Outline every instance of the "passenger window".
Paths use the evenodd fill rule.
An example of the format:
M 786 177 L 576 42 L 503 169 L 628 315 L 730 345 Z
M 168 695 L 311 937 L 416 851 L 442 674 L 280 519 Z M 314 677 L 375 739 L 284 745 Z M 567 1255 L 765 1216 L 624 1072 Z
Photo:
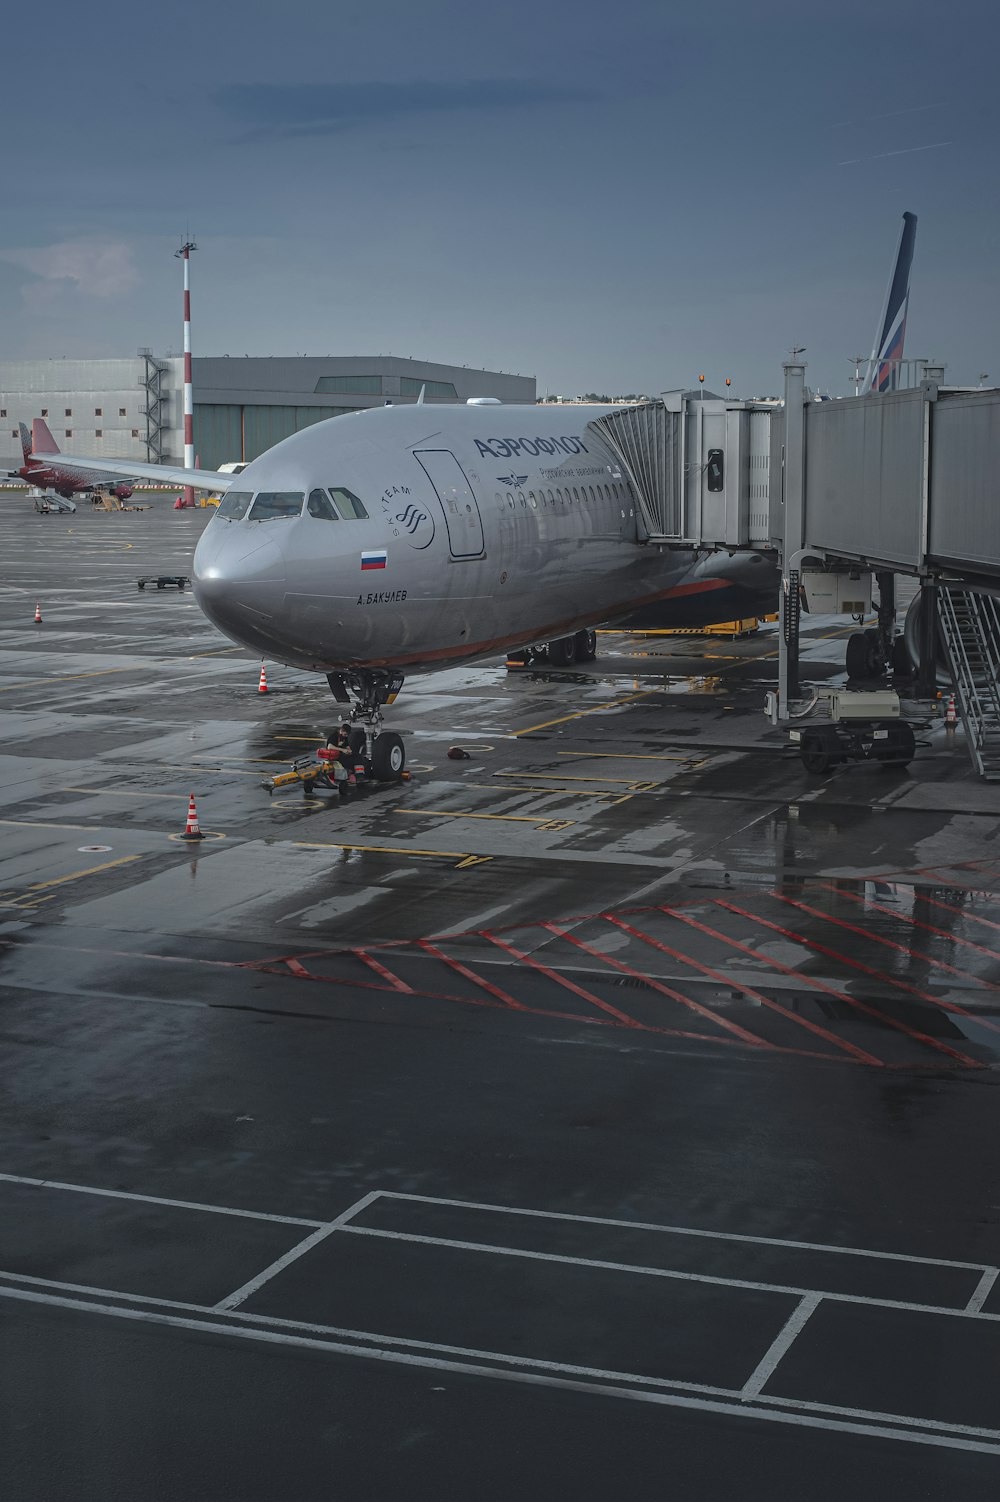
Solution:
M 335 521 L 340 519 L 325 491 L 317 489 L 310 492 L 307 504 L 307 511 L 309 515 L 318 519 L 331 520 Z
M 514 498 L 511 492 L 507 492 L 507 501 L 509 509 L 513 510 L 515 506 Z
M 244 517 L 252 499 L 252 493 L 230 491 L 224 496 L 217 509 L 217 515 L 228 519 L 239 519 Z
M 535 495 L 533 491 L 529 491 L 528 496 L 528 501 L 531 508 L 536 510 L 537 504 Z
M 577 487 L 572 487 L 572 495 L 573 501 L 578 503 L 580 498 L 579 493 Z
M 302 492 L 258 492 L 248 518 L 258 522 L 276 519 L 287 519 L 299 516 L 302 510 L 304 496 Z
M 549 504 L 555 505 L 555 499 L 554 494 L 552 489 L 548 489 L 548 498 Z
M 368 513 L 359 498 L 351 491 L 342 487 L 330 487 L 329 493 L 340 516 L 345 520 L 356 519 L 368 519 Z
M 524 508 L 526 507 L 526 502 L 524 494 L 522 491 L 517 491 L 518 499 L 521 507 Z

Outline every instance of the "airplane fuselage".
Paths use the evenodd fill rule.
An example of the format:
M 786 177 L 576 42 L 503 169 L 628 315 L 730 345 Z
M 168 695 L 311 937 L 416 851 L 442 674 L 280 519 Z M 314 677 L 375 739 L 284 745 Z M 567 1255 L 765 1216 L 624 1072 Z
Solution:
M 330 419 L 293 435 L 250 464 L 208 525 L 193 560 L 195 595 L 207 615 L 231 638 L 289 666 L 322 672 L 386 666 L 412 673 L 553 639 L 665 599 L 718 592 L 741 581 L 706 574 L 702 554 L 657 549 L 641 542 L 637 502 L 628 479 L 588 421 L 606 408 L 420 405 L 379 409 Z

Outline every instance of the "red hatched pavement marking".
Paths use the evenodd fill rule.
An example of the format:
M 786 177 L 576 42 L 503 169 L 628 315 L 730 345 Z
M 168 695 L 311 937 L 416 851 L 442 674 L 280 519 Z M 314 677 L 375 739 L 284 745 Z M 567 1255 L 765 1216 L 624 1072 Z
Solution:
M 664 984 L 605 954 L 551 922 L 543 922 L 541 926 L 598 959 L 604 963 L 638 980 L 678 1002 L 754 1047 L 776 1048 L 774 1044 L 749 1032 L 737 1024 L 718 1016 L 709 1009 Z
M 643 1030 L 661 1031 L 658 1029 L 649 1029 L 639 1022 L 549 967 L 488 931 L 482 931 L 480 935 L 520 961 L 527 964 L 558 984 L 571 991 L 615 1018 L 622 1025 Z
M 349 952 L 359 959 L 375 973 L 385 980 L 392 989 L 404 993 L 412 993 L 413 988 L 374 958 L 363 948 L 352 948 Z
M 957 1060 L 968 1067 L 979 1068 L 984 1067 L 979 1061 L 886 1014 L 815 977 L 805 977 L 800 971 L 793 969 L 715 931 L 705 928 L 706 932 L 713 933 L 717 936 L 752 955 L 757 960 L 796 978 L 804 989 L 816 988 L 834 996 L 843 1002 L 873 1018 L 883 1025 L 893 1028 L 926 1045 Z M 750 921 L 775 932 L 807 948 L 812 947 L 809 941 L 794 931 L 723 900 L 713 899 L 716 905 L 735 913 Z M 701 928 L 705 926 L 678 912 L 677 919 Z
M 997 951 L 960 937 L 952 932 L 927 923 L 848 890 L 836 887 L 833 883 L 823 882 L 822 887 L 863 906 L 866 911 L 875 911 L 900 920 L 915 928 L 919 928 L 944 938 L 955 944 L 972 949 L 994 960 L 1000 960 L 1000 955 Z M 896 945 L 905 951 L 949 970 L 953 968 L 921 952 Z M 961 970 L 954 970 L 956 974 L 977 980 L 980 984 L 1000 989 L 996 982 L 989 981 Z M 880 938 L 880 942 L 889 943 L 893 942 Z
M 884 1068 L 884 1061 L 847 1040 L 840 1038 L 820 1025 L 797 1015 L 774 1000 L 765 996 L 754 988 L 725 976 L 681 951 L 676 950 L 611 914 L 604 914 L 606 920 L 655 948 L 688 965 L 729 988 L 738 990 L 760 1004 L 773 1010 L 845 1051 L 858 1062 Z
M 1000 1025 L 958 1004 L 933 995 L 907 983 L 887 975 L 815 940 L 810 940 L 802 936 L 802 943 L 837 960 L 908 992 L 937 1007 L 967 1018 L 990 1030 L 1000 1032 Z M 890 948 L 907 956 L 918 958 L 961 977 L 978 982 L 978 977 L 931 958 L 923 953 L 831 916 L 808 904 L 785 896 L 775 891 L 771 895 L 786 904 L 818 918 Z
M 526 1010 L 524 1005 L 499 987 L 479 976 L 469 967 L 446 954 L 429 940 L 417 940 L 417 947 L 422 951 L 433 956 L 476 985 L 484 989 L 507 1006 L 520 1010 Z

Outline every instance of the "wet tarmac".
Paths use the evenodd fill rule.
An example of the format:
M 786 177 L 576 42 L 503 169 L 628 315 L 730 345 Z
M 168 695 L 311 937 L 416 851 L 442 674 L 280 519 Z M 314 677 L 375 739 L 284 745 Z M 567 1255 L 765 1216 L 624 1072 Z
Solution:
M 269 694 L 258 694 L 259 663 L 211 629 L 187 591 L 135 587 L 140 575 L 186 573 L 207 511 L 38 517 L 10 494 L 0 508 L 0 947 L 1 1027 L 0 1308 L 4 1338 L 0 1488 L 11 1499 L 326 1496 L 599 1496 L 993 1498 L 1000 1483 L 1000 1149 L 996 1127 L 1000 1020 L 1000 790 L 975 779 L 960 735 L 920 723 L 917 758 L 906 772 L 858 765 L 811 777 L 760 712 L 776 671 L 773 626 L 747 639 L 602 636 L 598 662 L 570 672 L 506 671 L 501 661 L 408 681 L 390 719 L 406 741 L 410 781 L 365 789 L 349 802 L 260 786 L 340 718 L 323 681 L 267 663 Z M 806 676 L 840 682 L 845 628 L 824 618 L 807 624 Z M 192 791 L 205 842 L 180 841 Z

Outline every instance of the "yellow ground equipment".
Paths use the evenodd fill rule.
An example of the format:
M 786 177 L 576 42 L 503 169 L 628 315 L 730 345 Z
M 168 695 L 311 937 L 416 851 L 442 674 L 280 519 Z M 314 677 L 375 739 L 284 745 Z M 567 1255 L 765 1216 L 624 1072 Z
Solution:
M 94 511 L 109 512 L 137 512 L 152 508 L 146 505 L 128 505 L 118 497 L 113 494 L 93 494 L 92 499 Z

